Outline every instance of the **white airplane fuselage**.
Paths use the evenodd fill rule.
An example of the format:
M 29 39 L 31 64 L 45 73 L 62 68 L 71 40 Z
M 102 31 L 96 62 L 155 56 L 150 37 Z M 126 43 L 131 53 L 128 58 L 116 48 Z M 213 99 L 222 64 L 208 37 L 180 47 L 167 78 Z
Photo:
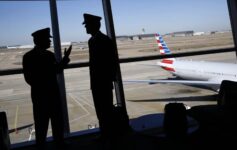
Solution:
M 176 76 L 184 79 L 191 80 L 209 81 L 213 81 L 221 83 L 222 80 L 228 80 L 237 81 L 237 64 L 228 63 L 216 62 L 195 61 L 189 60 L 183 60 L 175 59 L 177 60 L 173 60 L 166 62 L 162 61 L 157 63 L 159 66 L 175 75 Z

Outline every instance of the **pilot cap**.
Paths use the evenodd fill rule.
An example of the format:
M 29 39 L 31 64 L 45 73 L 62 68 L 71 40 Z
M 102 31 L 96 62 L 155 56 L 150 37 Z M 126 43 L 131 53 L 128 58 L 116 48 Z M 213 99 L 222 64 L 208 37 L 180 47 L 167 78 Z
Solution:
M 87 13 L 83 14 L 84 18 L 84 22 L 82 24 L 92 23 L 95 22 L 99 22 L 101 19 L 101 17 L 89 14 L 85 14 Z
M 36 31 L 31 34 L 34 38 L 48 38 L 52 37 L 50 34 L 50 28 L 43 28 L 45 29 L 41 29 Z

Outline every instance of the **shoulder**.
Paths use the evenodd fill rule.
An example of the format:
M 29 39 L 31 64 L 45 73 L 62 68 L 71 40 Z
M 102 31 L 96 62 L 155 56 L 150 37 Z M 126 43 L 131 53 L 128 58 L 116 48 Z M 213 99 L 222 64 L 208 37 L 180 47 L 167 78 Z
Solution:
M 23 58 L 27 58 L 32 56 L 34 53 L 33 49 L 34 50 L 33 48 L 32 50 L 31 50 L 27 52 L 23 55 Z
M 96 40 L 100 42 L 101 43 L 107 43 L 107 44 L 112 42 L 112 40 L 110 39 L 111 38 L 101 32 L 97 34 L 99 35 L 96 36 Z
M 49 55 L 53 55 L 55 54 L 51 51 L 47 50 L 44 52 Z
M 98 35 L 102 38 L 106 40 L 111 40 L 110 37 L 101 32 L 99 32 Z
M 92 36 L 88 41 L 88 43 L 91 43 L 93 40 Z
M 45 50 L 44 52 L 44 56 L 42 56 L 46 59 L 49 59 L 54 60 L 55 58 L 55 57 L 54 53 L 48 50 Z

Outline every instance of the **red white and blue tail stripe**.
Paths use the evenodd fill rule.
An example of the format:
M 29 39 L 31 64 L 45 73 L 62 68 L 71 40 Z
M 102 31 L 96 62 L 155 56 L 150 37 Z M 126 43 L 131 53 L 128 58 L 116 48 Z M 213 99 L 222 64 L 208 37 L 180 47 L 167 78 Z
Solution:
M 175 72 L 174 65 L 173 67 L 174 59 L 170 58 L 172 59 L 164 59 L 160 62 L 158 62 L 158 65 L 162 68 L 167 71 L 174 72 Z
M 167 46 L 161 35 L 157 33 L 155 36 L 158 46 L 159 50 L 160 50 L 160 54 L 162 55 L 167 54 L 171 54 L 171 52 L 169 48 Z
M 167 46 L 165 42 L 160 34 L 156 34 L 155 36 L 158 46 L 159 50 L 161 55 L 171 54 L 171 52 L 169 48 Z M 157 63 L 157 64 L 165 70 L 173 72 L 175 72 L 175 70 L 173 64 L 175 59 L 173 58 L 168 58 L 166 59 L 162 59 L 162 61 Z

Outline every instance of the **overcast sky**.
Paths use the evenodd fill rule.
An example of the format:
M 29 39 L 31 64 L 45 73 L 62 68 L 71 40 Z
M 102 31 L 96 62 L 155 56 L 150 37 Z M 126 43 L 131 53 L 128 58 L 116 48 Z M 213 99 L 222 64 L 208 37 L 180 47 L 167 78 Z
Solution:
M 144 27 L 145 33 L 154 33 L 158 32 L 162 34 L 179 31 L 192 30 L 196 32 L 219 30 L 217 31 L 230 30 L 231 28 L 226 0 L 111 0 L 113 14 L 115 27 L 116 35 L 124 35 L 141 34 Z M 51 27 L 51 20 L 50 15 L 49 2 L 45 1 L 36 1 L 10 2 L 0 1 L 0 45 L 32 44 L 32 40 L 31 33 L 39 29 L 46 27 Z M 86 41 L 90 37 L 86 33 L 84 26 L 81 24 L 83 21 L 83 13 L 90 13 L 104 17 L 103 16 L 103 12 L 101 0 L 66 0 L 57 2 L 61 37 L 61 42 L 72 41 Z M 102 31 L 105 32 L 104 18 L 102 21 Z

